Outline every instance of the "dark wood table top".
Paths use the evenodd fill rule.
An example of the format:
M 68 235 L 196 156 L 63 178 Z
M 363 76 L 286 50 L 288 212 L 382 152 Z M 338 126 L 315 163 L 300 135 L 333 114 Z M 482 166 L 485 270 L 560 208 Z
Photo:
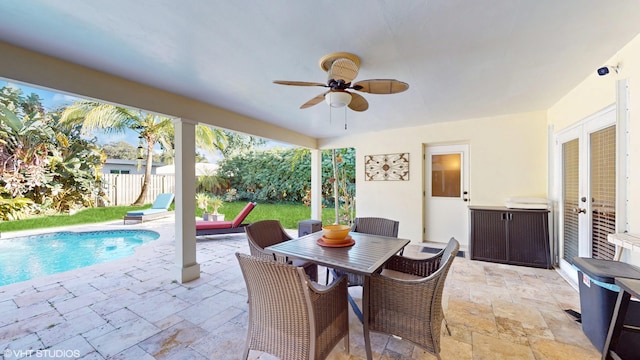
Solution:
M 621 287 L 623 289 L 630 294 L 635 297 L 640 298 L 640 280 L 636 279 L 617 277 L 615 279 L 615 283 Z
M 322 237 L 322 232 L 318 232 L 280 243 L 266 248 L 265 250 L 272 251 L 277 254 L 311 261 L 324 266 L 364 275 L 371 275 L 395 254 L 405 247 L 411 241 L 403 239 L 351 232 L 350 236 L 355 240 L 355 244 L 348 247 L 328 247 L 320 246 L 316 241 Z

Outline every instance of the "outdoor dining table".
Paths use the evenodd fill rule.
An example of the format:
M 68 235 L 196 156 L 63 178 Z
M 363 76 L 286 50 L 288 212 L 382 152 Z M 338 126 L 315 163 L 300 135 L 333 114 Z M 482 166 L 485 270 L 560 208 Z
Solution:
M 411 240 L 352 232 L 348 233 L 355 242 L 353 245 L 344 247 L 332 247 L 322 246 L 317 243 L 324 233 L 317 232 L 264 248 L 280 255 L 311 261 L 320 265 L 364 276 L 362 304 L 362 313 L 349 294 L 349 300 L 355 312 L 366 327 L 369 314 L 369 284 L 370 276 L 377 271 L 394 255 L 404 248 Z M 367 359 L 371 359 L 370 346 L 368 346 Z M 364 341 L 368 341 L 367 336 Z

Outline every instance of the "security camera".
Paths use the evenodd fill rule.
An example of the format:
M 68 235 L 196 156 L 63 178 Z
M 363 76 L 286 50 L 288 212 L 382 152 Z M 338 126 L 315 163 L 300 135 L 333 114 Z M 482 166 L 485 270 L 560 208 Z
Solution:
M 614 66 L 609 65 L 607 66 L 602 67 L 596 70 L 599 76 L 604 76 L 608 74 L 613 71 L 616 73 L 620 72 L 619 71 L 619 66 L 616 65 Z

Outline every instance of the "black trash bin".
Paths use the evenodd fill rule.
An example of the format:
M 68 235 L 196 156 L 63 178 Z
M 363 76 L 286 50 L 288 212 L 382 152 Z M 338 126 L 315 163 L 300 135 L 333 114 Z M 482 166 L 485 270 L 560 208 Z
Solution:
M 574 264 L 578 271 L 578 276 L 582 327 L 583 331 L 598 350 L 602 352 L 620 288 L 615 283 L 615 277 L 622 277 L 640 279 L 640 268 L 626 263 L 609 260 L 575 257 Z M 620 354 L 623 359 L 640 359 L 640 333 L 622 332 L 619 344 Z M 625 323 L 640 326 L 640 302 L 630 301 Z

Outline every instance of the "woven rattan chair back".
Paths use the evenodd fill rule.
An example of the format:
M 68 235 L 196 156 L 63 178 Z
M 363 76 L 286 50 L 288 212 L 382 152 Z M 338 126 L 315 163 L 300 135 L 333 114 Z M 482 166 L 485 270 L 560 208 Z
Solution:
M 426 259 L 411 259 L 400 256 L 395 256 L 385 265 L 385 269 L 411 275 L 412 279 L 389 276 L 384 276 L 385 272 L 373 275 L 370 280 L 370 313 L 369 320 L 365 327 L 365 345 L 370 353 L 370 344 L 369 331 L 376 331 L 398 336 L 413 343 L 440 358 L 440 338 L 444 315 L 442 305 L 442 295 L 446 278 L 452 263 L 459 249 L 459 244 L 457 240 L 452 238 L 445 249 L 433 257 Z
M 262 259 L 273 260 L 284 263 L 291 263 L 294 265 L 304 267 L 307 274 L 311 280 L 316 281 L 318 277 L 317 272 L 317 265 L 313 263 L 297 260 L 290 261 L 287 257 L 275 254 L 265 250 L 266 247 L 290 240 L 291 238 L 286 232 L 278 220 L 261 220 L 246 226 L 245 230 L 249 245 L 251 255 Z
M 355 219 L 352 227 L 352 231 L 357 232 L 375 235 L 378 235 L 390 237 L 398 237 L 399 222 L 397 221 L 384 218 L 372 217 L 361 217 Z
M 397 238 L 398 234 L 399 222 L 397 221 L 384 218 L 374 217 L 361 217 L 355 219 L 350 231 L 363 233 Z M 349 286 L 362 286 L 364 282 L 363 276 L 361 275 L 335 270 L 334 273 L 337 277 L 344 274 L 348 276 L 348 280 Z
M 285 231 L 278 220 L 263 220 L 252 223 L 246 226 L 245 230 L 250 248 L 250 252 L 252 256 L 268 259 L 277 260 L 285 262 L 284 257 L 277 257 L 272 253 L 263 251 L 266 247 L 290 240 L 291 238 Z
M 283 359 L 324 359 L 342 338 L 346 348 L 348 352 L 348 311 L 346 278 L 341 278 L 329 287 L 321 290 L 317 289 L 308 280 L 302 268 L 238 253 L 236 253 L 246 284 L 249 300 L 248 330 L 243 359 L 247 359 L 250 350 L 262 351 Z

